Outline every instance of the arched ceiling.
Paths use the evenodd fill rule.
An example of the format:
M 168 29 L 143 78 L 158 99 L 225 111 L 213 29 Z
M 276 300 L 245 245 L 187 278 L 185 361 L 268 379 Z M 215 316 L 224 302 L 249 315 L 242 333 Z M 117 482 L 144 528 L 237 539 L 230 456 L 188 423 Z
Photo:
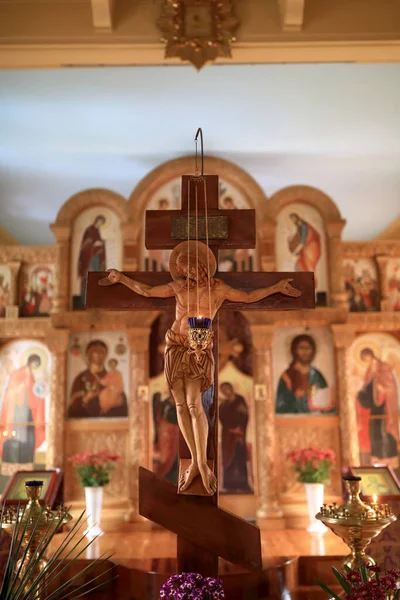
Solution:
M 302 64 L 296 65 L 240 65 L 207 67 L 198 74 L 192 67 L 152 67 L 19 71 L 0 71 L 0 222 L 20 243 L 31 244 L 54 243 L 48 227 L 67 198 L 85 188 L 102 187 L 111 189 L 127 198 L 141 178 L 160 163 L 193 152 L 193 135 L 199 125 L 203 127 L 207 153 L 236 163 L 252 175 L 269 196 L 284 186 L 304 184 L 319 188 L 333 198 L 348 223 L 344 231 L 345 239 L 360 240 L 374 238 L 398 216 L 400 205 L 400 65 Z

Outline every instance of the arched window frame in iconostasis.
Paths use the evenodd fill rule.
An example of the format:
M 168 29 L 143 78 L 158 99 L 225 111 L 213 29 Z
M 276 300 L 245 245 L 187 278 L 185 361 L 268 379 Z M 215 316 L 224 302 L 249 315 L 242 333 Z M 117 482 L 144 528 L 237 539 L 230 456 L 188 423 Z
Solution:
M 327 288 L 320 292 L 326 292 L 327 298 L 317 296 L 321 306 L 332 306 L 340 308 L 346 308 L 346 300 L 344 292 L 343 267 L 341 256 L 341 236 L 345 223 L 341 216 L 339 209 L 331 198 L 319 189 L 309 186 L 291 186 L 282 189 L 272 195 L 268 202 L 267 216 L 275 225 L 269 229 L 270 248 L 274 250 L 270 261 L 277 270 L 284 270 L 277 260 L 277 244 L 288 243 L 288 239 L 282 240 L 278 237 L 278 229 L 279 217 L 283 210 L 290 210 L 290 206 L 304 205 L 305 209 L 309 207 L 314 214 L 318 214 L 322 221 L 324 232 L 318 232 L 324 234 L 323 244 L 326 250 L 325 256 L 326 264 L 324 270 L 326 269 Z
M 88 227 L 92 218 L 95 219 L 97 215 L 101 216 L 101 210 L 109 211 L 119 220 L 121 235 L 118 245 L 117 255 L 121 257 L 120 264 L 112 266 L 123 269 L 124 243 L 124 229 L 127 219 L 126 214 L 127 202 L 122 196 L 110 190 L 98 188 L 100 189 L 90 189 L 79 192 L 68 199 L 59 210 L 55 222 L 50 226 L 56 240 L 56 266 L 55 295 L 53 303 L 53 313 L 64 312 L 73 309 L 73 295 L 72 282 L 74 266 L 71 261 L 78 251 L 77 244 L 73 244 L 74 238 L 74 227 L 79 219 L 86 214 L 90 217 L 84 227 Z M 83 310 L 81 304 L 78 309 Z M 111 265 L 106 264 L 107 269 Z
M 160 165 L 139 182 L 128 201 L 129 226 L 131 242 L 131 249 L 128 253 L 132 258 L 132 264 L 134 268 L 143 269 L 145 265 L 144 229 L 143 225 L 145 212 L 149 208 L 159 208 L 156 203 L 162 199 L 162 191 L 169 185 L 176 185 L 176 202 L 180 197 L 180 184 L 179 179 L 182 175 L 194 173 L 194 162 L 193 157 L 185 157 L 170 161 Z M 237 192 L 242 200 L 243 208 L 255 208 L 257 215 L 257 247 L 254 252 L 254 258 L 252 269 L 256 270 L 262 264 L 260 259 L 264 232 L 263 225 L 267 197 L 261 188 L 248 173 L 236 165 L 222 159 L 206 156 L 204 159 L 205 173 L 219 176 L 221 182 L 226 182 L 229 189 Z M 246 259 L 246 268 L 249 264 Z

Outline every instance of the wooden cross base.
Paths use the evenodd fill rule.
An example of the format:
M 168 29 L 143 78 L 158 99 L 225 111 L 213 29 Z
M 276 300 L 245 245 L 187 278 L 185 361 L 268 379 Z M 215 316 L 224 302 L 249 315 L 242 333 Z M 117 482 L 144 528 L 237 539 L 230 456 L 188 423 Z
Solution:
M 204 576 L 218 577 L 218 556 L 234 564 L 253 569 L 262 570 L 260 531 L 257 527 L 238 517 L 218 507 L 211 497 L 179 495 L 175 486 L 147 469 L 139 467 L 139 511 L 140 515 L 177 534 L 177 572 L 197 571 Z
M 188 495 L 209 496 L 203 485 L 200 475 L 197 475 L 191 484 L 188 489 L 183 492 L 178 490 L 178 493 Z M 191 463 L 191 459 L 185 458 L 179 458 L 179 470 L 178 481 L 180 481 L 182 475 L 189 467 Z M 214 460 L 207 460 L 207 464 L 211 471 L 214 472 Z

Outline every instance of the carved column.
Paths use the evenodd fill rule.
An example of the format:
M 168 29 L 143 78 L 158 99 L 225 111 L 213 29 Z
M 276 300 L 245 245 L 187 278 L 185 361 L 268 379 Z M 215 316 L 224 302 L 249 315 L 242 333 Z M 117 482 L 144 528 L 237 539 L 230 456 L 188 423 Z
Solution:
M 52 313 L 57 313 L 70 310 L 70 296 L 69 292 L 70 286 L 70 249 L 71 227 L 67 226 L 52 224 L 50 227 L 56 239 L 55 281 L 55 286 L 53 303 L 52 308 Z
M 6 318 L 14 319 L 19 317 L 19 276 L 21 265 L 21 261 L 11 261 L 7 263 L 10 270 L 11 289 L 10 290 L 10 305 L 6 306 Z
M 52 359 L 50 389 L 50 410 L 48 428 L 48 447 L 46 461 L 46 468 L 59 468 L 64 469 L 64 427 L 66 415 L 65 397 L 66 391 L 67 367 L 67 354 L 69 339 L 69 330 L 54 330 L 47 335 L 45 341 L 51 353 Z
M 254 383 L 265 386 L 265 398 L 255 401 L 255 414 L 258 466 L 258 485 L 259 503 L 256 515 L 259 520 L 280 519 L 283 515 L 278 503 L 278 491 L 276 465 L 276 439 L 275 416 L 275 406 L 272 382 L 272 348 L 274 327 L 269 325 L 251 325 L 253 343 L 254 373 Z
M 350 350 L 355 337 L 354 331 L 344 329 L 347 326 L 333 325 L 332 327 L 334 340 L 336 351 L 339 409 L 341 439 L 342 459 L 342 464 L 345 466 L 358 465 L 360 458 L 359 451 L 358 428 L 355 398 L 352 396 L 349 383 L 351 375 Z
M 267 272 L 271 272 L 276 270 L 275 234 L 276 230 L 276 223 L 272 219 L 268 219 L 257 225 L 258 241 L 258 250 L 260 261 L 260 270 Z
M 140 256 L 141 244 L 138 243 L 138 228 L 137 224 L 131 223 L 123 223 L 121 226 L 123 249 L 123 270 L 128 271 L 141 270 L 140 261 Z
M 129 499 L 129 508 L 124 521 L 131 522 L 141 519 L 138 512 L 138 470 L 140 465 L 148 466 L 149 459 L 148 455 L 149 437 L 149 412 L 148 397 L 139 395 L 139 386 L 148 386 L 148 353 L 150 329 L 146 327 L 136 327 L 127 329 L 127 334 L 130 351 L 131 363 L 131 386 L 129 402 L 129 448 L 128 459 L 129 481 L 128 489 Z
M 328 239 L 328 252 L 329 260 L 328 265 L 330 281 L 330 302 L 334 307 L 348 309 L 347 296 L 345 292 L 342 243 L 341 238 L 341 234 L 346 222 L 344 219 L 339 221 L 331 221 L 326 224 L 326 228 Z
M 377 256 L 376 259 L 378 264 L 379 272 L 380 288 L 381 296 L 380 305 L 381 311 L 390 311 L 392 305 L 389 293 L 388 270 L 388 264 L 391 258 L 387 256 Z

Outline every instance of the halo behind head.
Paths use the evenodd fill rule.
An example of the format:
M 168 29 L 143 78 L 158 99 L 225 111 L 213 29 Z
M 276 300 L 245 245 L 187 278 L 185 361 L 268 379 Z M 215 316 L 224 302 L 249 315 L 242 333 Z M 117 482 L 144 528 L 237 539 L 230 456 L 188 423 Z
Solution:
M 177 267 L 177 258 L 182 253 L 196 255 L 196 245 L 197 243 L 199 260 L 207 267 L 207 253 L 209 257 L 210 277 L 211 279 L 214 275 L 217 268 L 215 256 L 207 245 L 202 242 L 191 240 L 182 242 L 179 244 L 172 250 L 169 263 L 169 269 L 172 277 L 175 281 L 180 278 Z

